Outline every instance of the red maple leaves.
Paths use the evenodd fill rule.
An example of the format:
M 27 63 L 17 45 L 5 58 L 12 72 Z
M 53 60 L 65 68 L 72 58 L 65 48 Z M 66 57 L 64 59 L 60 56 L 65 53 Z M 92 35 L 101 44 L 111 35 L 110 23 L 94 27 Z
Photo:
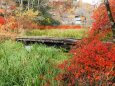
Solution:
M 0 23 L 2 26 L 5 22 L 5 19 L 4 18 L 0 16 Z
M 94 85 L 98 86 L 99 85 L 104 86 L 109 85 L 111 84 L 112 86 L 113 81 L 112 81 L 115 76 L 115 44 L 113 43 L 107 42 L 105 43 L 100 40 L 105 37 L 111 30 L 111 26 L 110 23 L 105 6 L 103 5 L 105 4 L 101 4 L 97 10 L 96 9 L 93 15 L 93 19 L 95 20 L 92 26 L 92 30 L 89 32 L 89 36 L 88 37 L 83 39 L 78 43 L 76 44 L 77 48 L 72 49 L 70 52 L 73 56 L 73 57 L 63 63 L 59 65 L 60 67 L 64 72 L 65 73 L 60 74 L 58 78 L 61 81 L 67 82 L 68 86 L 75 86 L 76 84 L 79 86 Z M 110 2 L 112 13 L 115 18 L 114 13 L 115 12 L 113 12 L 115 8 L 113 8 L 113 5 L 115 5 L 115 1 L 113 0 L 109 0 Z
M 106 81 L 107 79 L 110 80 L 102 84 L 109 83 L 111 81 L 111 77 L 113 77 L 115 72 L 115 70 L 113 70 L 115 62 L 115 45 L 111 43 L 104 43 L 99 40 L 94 40 L 88 43 L 88 41 L 85 42 L 83 39 L 84 44 L 79 46 L 79 48 L 71 50 L 70 53 L 74 54 L 73 55 L 73 57 L 62 64 L 60 65 L 61 69 L 65 70 L 66 72 L 63 74 L 61 75 L 64 76 L 66 74 L 67 79 L 64 81 L 69 80 L 68 83 L 70 84 L 71 82 L 71 86 L 74 85 L 75 85 L 76 79 L 80 84 L 80 79 L 82 82 L 89 83 L 91 85 L 96 82 L 102 81 Z M 66 77 L 61 77 L 62 81 L 63 79 L 64 78 Z M 83 80 L 88 80 L 88 82 L 86 82 Z

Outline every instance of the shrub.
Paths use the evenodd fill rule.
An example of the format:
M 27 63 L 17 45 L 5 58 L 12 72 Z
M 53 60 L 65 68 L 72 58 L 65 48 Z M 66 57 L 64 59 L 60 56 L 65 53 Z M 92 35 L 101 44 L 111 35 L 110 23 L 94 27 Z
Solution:
M 28 10 L 26 10 L 22 12 L 21 13 L 18 9 L 15 13 L 17 15 L 15 17 L 17 21 L 18 25 L 18 29 L 22 28 L 25 29 L 31 29 L 36 27 L 37 26 L 35 22 L 34 21 L 35 17 L 36 19 L 39 14 L 39 12 L 37 11 L 35 11 L 32 9 Z
M 80 85 L 80 86 L 91 85 L 100 85 L 104 86 L 109 84 L 111 83 L 112 85 L 112 81 L 115 76 L 114 74 L 115 70 L 114 71 L 115 57 L 115 45 L 110 43 L 104 43 L 98 40 L 94 40 L 90 42 L 85 39 L 81 42 L 80 43 L 79 48 L 71 50 L 70 52 L 72 53 L 73 57 L 70 59 L 66 61 L 62 64 L 60 66 L 65 72 L 58 77 L 60 79 L 66 83 L 71 86 Z
M 60 25 L 60 22 L 56 20 L 52 19 L 54 18 L 49 17 L 45 17 L 45 19 L 43 20 L 38 21 L 39 24 L 41 25 L 48 26 L 46 25 L 56 26 Z
M 73 56 L 72 58 L 67 60 L 63 63 L 58 66 L 62 69 L 63 73 L 60 74 L 57 78 L 57 80 L 61 80 L 59 81 L 69 86 L 105 86 L 111 86 L 114 84 L 115 76 L 115 45 L 114 43 L 110 43 L 106 42 L 105 44 L 102 40 L 103 39 L 107 36 L 108 32 L 109 34 L 111 30 L 110 28 L 111 28 L 110 22 L 108 17 L 107 12 L 104 5 L 101 5 L 94 13 L 93 17 L 95 21 L 92 26 L 92 30 L 89 32 L 89 36 L 88 37 L 83 39 L 78 43 L 76 44 L 75 48 L 73 48 L 70 52 Z M 114 0 L 109 0 L 112 2 L 112 1 L 114 2 Z M 114 3 L 113 3 L 110 4 L 114 5 Z
M 1 25 L 5 24 L 5 20 L 1 15 L 0 17 L 0 25 Z
M 108 15 L 105 5 L 105 4 L 102 3 L 94 12 L 92 17 L 94 20 L 92 27 L 94 29 L 92 29 L 90 34 L 92 35 L 90 36 L 95 35 L 98 33 L 104 33 L 102 32 L 108 29 L 109 32 L 111 32 L 111 23 L 109 18 Z M 115 1 L 113 0 L 109 0 L 110 6 L 114 20 L 115 22 L 115 12 L 114 14 L 115 6 L 114 8 Z

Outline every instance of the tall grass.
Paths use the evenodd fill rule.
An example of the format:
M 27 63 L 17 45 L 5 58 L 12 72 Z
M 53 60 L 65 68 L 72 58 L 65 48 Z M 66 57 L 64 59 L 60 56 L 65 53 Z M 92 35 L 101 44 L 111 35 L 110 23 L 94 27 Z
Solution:
M 50 86 L 57 86 L 57 83 L 54 78 L 56 77 L 56 75 L 61 71 L 56 66 L 64 60 L 68 58 L 68 56 L 64 54 L 61 50 L 52 47 L 48 47 L 41 45 L 33 45 L 33 47 L 32 49 L 28 51 L 24 46 L 23 44 L 10 41 L 5 41 L 4 43 L 0 43 L 0 86 L 44 86 L 50 84 Z
M 59 37 L 63 38 L 61 37 L 66 38 L 74 38 L 81 39 L 85 34 L 88 30 L 84 29 L 65 29 L 67 30 L 63 29 L 65 30 L 61 29 L 57 29 L 43 30 L 39 30 L 35 29 L 37 30 L 31 30 L 27 31 L 25 35 L 30 36 L 42 36 L 55 37 Z

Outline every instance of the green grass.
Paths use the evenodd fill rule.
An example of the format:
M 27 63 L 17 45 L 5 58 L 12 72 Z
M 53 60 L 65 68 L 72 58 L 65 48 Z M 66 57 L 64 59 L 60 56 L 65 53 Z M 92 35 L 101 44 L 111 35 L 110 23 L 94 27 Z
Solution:
M 84 29 L 71 29 L 63 30 L 57 29 L 43 30 L 39 30 L 35 29 L 37 30 L 32 30 L 26 31 L 25 35 L 28 36 L 43 36 L 54 37 L 58 37 L 63 38 L 61 37 L 66 38 L 72 38 L 81 39 L 85 34 L 88 30 Z
M 68 56 L 62 52 L 62 50 L 54 48 L 55 47 L 47 47 L 42 45 L 38 45 L 36 44 L 31 47 L 34 47 L 30 50 L 27 50 L 24 46 L 23 44 L 11 41 L 5 41 L 4 43 L 0 43 L 0 86 L 43 86 L 50 81 L 51 86 L 57 86 L 57 82 L 54 79 L 60 71 L 56 66 L 64 60 L 68 58 Z

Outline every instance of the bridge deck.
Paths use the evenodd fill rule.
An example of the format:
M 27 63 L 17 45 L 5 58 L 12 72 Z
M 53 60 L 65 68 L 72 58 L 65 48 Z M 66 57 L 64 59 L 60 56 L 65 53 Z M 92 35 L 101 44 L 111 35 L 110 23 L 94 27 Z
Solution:
M 44 37 L 34 36 L 30 36 L 28 37 L 18 37 L 17 36 L 16 41 L 21 42 L 25 44 L 30 44 L 37 43 L 46 44 L 47 45 L 60 47 L 69 48 L 74 45 L 75 45 L 75 43 L 79 40 L 81 39 L 66 38 L 62 38 L 48 37 Z

